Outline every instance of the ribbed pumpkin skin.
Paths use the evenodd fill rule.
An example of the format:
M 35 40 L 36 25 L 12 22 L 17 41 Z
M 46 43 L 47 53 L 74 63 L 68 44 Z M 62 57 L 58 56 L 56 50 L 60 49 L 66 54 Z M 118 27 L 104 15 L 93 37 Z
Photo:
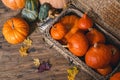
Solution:
M 22 9 L 25 5 L 25 1 L 27 0 L 2 0 L 2 1 L 4 4 L 6 6 L 13 10 Z
M 69 15 L 65 16 L 59 21 L 69 30 L 72 28 L 75 23 L 75 22 L 79 20 L 79 17 L 78 17 L 74 15 Z
M 67 32 L 64 26 L 60 23 L 57 23 L 53 25 L 50 31 L 51 37 L 56 40 L 60 40 L 65 36 Z
M 10 18 L 12 19 L 8 19 L 3 26 L 2 32 L 5 38 L 8 42 L 9 43 L 13 44 L 17 44 L 23 41 L 24 41 L 24 40 L 27 36 L 29 32 L 29 25 L 21 18 Z
M 112 72 L 112 67 L 109 65 L 105 67 L 100 69 L 97 69 L 97 73 L 98 71 L 101 75 L 105 76 Z
M 43 4 L 47 2 L 48 3 L 52 5 L 52 7 L 57 8 L 64 8 L 68 2 L 70 0 L 39 0 L 41 4 Z
M 36 20 L 38 16 L 38 0 L 26 0 L 25 8 L 22 10 L 22 17 L 26 19 L 27 21 L 31 22 Z
M 40 6 L 40 10 L 38 18 L 41 22 L 42 21 L 48 17 L 48 11 L 49 11 L 51 7 L 48 3 L 45 3 Z
M 120 72 L 115 73 L 112 77 L 111 75 L 110 80 L 120 80 Z
M 92 28 L 91 29 L 86 35 L 87 38 L 90 44 L 93 45 L 96 43 L 105 43 L 106 40 L 104 34 L 97 30 L 98 29 Z
M 94 46 L 91 46 L 88 50 L 85 56 L 85 60 L 86 64 L 92 68 L 96 69 L 100 68 L 104 68 L 105 67 L 110 63 L 112 56 L 111 50 L 109 49 L 107 45 L 100 43 L 98 45 L 98 42 L 96 47 L 94 43 Z
M 110 64 L 113 66 L 115 66 L 119 63 L 120 59 L 120 50 L 118 48 L 111 44 L 108 45 L 108 46 L 112 53 L 112 58 Z
M 92 22 L 91 18 L 89 18 L 87 14 L 83 14 L 83 15 L 79 20 L 79 24 L 78 22 L 79 29 L 87 31 L 85 30 L 87 30 L 93 26 L 93 22 Z
M 73 34 L 69 40 L 67 46 L 68 44 L 68 49 L 76 56 L 80 56 L 78 57 L 83 56 L 85 55 L 87 51 L 89 46 L 86 36 L 81 32 L 77 32 Z

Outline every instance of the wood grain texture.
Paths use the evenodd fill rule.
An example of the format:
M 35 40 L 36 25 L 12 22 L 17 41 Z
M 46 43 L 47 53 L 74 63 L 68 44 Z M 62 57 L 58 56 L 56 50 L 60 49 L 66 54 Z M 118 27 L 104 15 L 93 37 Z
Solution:
M 22 44 L 12 45 L 8 43 L 7 43 L 2 34 L 2 28 L 5 21 L 10 18 L 15 16 L 19 16 L 20 10 L 18 11 L 13 11 L 4 6 L 0 0 L 0 80 L 67 80 L 67 69 L 71 67 L 73 67 L 73 65 L 70 66 L 67 60 L 60 54 L 54 49 L 52 48 L 44 42 L 43 38 L 40 32 L 37 28 L 29 35 L 30 39 L 32 39 L 33 43 L 30 49 L 33 49 L 27 57 L 20 57 L 19 50 Z M 51 69 L 42 73 L 38 73 L 37 68 L 34 66 L 33 61 L 34 58 L 39 58 L 41 62 L 42 61 L 45 61 L 49 60 L 52 65 Z M 78 75 L 77 74 L 76 80 L 94 80 L 93 78 L 83 71 L 81 69 Z M 33 24 L 30 24 L 31 29 L 35 27 L 37 27 Z

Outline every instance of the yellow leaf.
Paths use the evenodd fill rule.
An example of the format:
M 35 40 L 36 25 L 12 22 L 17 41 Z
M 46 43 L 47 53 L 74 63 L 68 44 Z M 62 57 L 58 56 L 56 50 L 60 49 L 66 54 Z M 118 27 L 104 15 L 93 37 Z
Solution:
M 36 67 L 38 67 L 40 64 L 40 62 L 38 58 L 34 58 L 36 59 L 32 59 L 35 61 L 33 62 Z
M 27 46 L 30 47 L 32 44 L 32 40 L 30 38 L 26 38 L 28 39 L 25 39 L 23 43 Z
M 22 46 L 21 47 L 19 50 L 21 57 L 24 57 L 28 55 L 27 50 L 28 52 L 28 47 Z
M 67 70 L 68 74 L 68 80 L 74 80 L 79 71 L 78 71 L 77 67 L 74 66 L 74 67 Z

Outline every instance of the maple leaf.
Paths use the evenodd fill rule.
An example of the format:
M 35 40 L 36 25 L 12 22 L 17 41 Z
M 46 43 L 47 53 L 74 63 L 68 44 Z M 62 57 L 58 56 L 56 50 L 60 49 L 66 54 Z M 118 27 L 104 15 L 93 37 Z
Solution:
M 74 66 L 74 67 L 67 70 L 68 74 L 68 80 L 75 80 L 75 78 L 79 71 L 78 71 L 77 67 Z
M 32 45 L 32 40 L 29 38 L 28 38 L 24 40 L 23 43 L 24 44 L 29 47 Z
M 24 57 L 28 55 L 27 50 L 28 52 L 28 47 L 24 46 L 21 46 L 21 48 L 19 50 L 21 57 Z
M 38 67 L 40 64 L 40 60 L 38 58 L 34 58 L 36 59 L 32 59 L 35 61 L 33 62 L 36 67 Z

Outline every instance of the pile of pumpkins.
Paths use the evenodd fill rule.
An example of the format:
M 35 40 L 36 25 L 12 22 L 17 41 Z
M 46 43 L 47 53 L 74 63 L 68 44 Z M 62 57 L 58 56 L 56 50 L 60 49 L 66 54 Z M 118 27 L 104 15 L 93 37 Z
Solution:
M 120 60 L 120 52 L 118 48 L 114 45 L 107 42 L 106 39 L 105 35 L 100 31 L 94 27 L 93 22 L 89 16 L 85 13 L 84 13 L 81 18 L 73 14 L 64 16 L 53 25 L 50 30 L 50 34 L 53 39 L 58 41 L 62 45 L 66 48 L 74 55 L 78 57 L 84 57 L 84 60 L 87 65 L 102 75 L 105 76 L 112 72 L 112 71 L 118 64 Z
M 85 58 L 85 63 L 92 68 L 104 76 L 108 74 L 112 71 L 113 67 L 116 67 L 120 59 L 120 54 L 119 49 L 117 49 L 114 45 L 110 44 L 106 44 L 106 40 L 104 34 L 97 30 L 98 29 L 93 28 L 93 23 L 91 19 L 86 15 L 88 14 L 84 14 L 80 19 L 79 17 L 74 15 L 70 15 L 64 16 L 61 20 L 54 24 L 52 28 L 50 30 L 51 37 L 56 40 L 61 42 L 61 44 L 65 44 L 68 46 L 66 46 L 71 52 L 73 54 L 76 56 L 80 57 L 84 56 Z M 9 19 L 4 23 L 3 27 L 2 32 L 6 40 L 11 44 L 17 44 L 23 42 L 29 34 L 29 25 L 26 21 L 30 22 L 34 22 L 37 18 L 41 21 L 42 21 L 48 16 L 48 12 L 52 6 L 52 8 L 60 9 L 64 8 L 67 4 L 69 0 L 2 0 L 3 4 L 13 10 L 21 10 L 22 17 L 18 18 L 19 17 L 14 17 Z M 40 6 L 39 4 L 40 2 Z
M 20 43 L 24 41 L 28 35 L 29 33 L 29 28 L 30 30 L 28 22 L 31 23 L 29 22 L 33 22 L 38 19 L 38 20 L 42 21 L 48 17 L 48 11 L 52 8 L 58 9 L 62 9 L 65 5 L 67 5 L 68 0 L 56 0 L 58 1 L 54 0 L 2 0 L 3 4 L 12 10 L 21 10 L 21 17 L 17 18 L 19 17 L 13 17 L 9 19 L 4 23 L 2 31 L 3 34 L 8 43 L 12 44 L 16 44 Z

